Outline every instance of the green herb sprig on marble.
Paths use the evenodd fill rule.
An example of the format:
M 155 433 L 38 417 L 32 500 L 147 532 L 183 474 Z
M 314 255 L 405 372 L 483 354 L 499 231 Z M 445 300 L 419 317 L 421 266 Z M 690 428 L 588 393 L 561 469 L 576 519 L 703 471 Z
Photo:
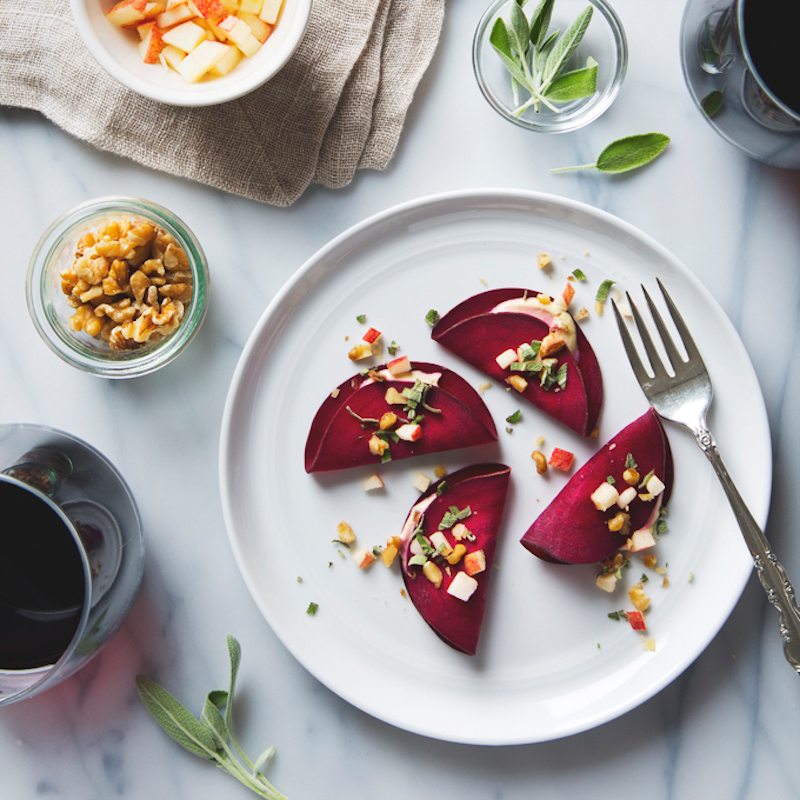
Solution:
M 529 20 L 523 8 L 527 0 L 516 0 L 511 5 L 511 13 L 508 22 L 500 17 L 496 19 L 489 36 L 490 43 L 501 59 L 511 76 L 515 102 L 520 100 L 520 88 L 530 96 L 512 112 L 518 117 L 532 107 L 538 114 L 543 106 L 554 112 L 560 112 L 557 103 L 566 103 L 593 95 L 597 88 L 598 63 L 590 56 L 583 67 L 567 70 L 568 65 L 585 34 L 593 15 L 593 7 L 589 4 L 563 33 L 558 30 L 550 31 L 550 24 L 555 0 L 540 0 Z
M 136 687 L 142 702 L 155 721 L 179 745 L 192 754 L 212 762 L 264 800 L 288 800 L 267 779 L 264 771 L 275 753 L 275 747 L 268 747 L 252 762 L 245 753 L 233 734 L 233 706 L 235 685 L 241 658 L 241 649 L 237 640 L 228 634 L 227 643 L 230 662 L 229 690 L 212 690 L 207 694 L 200 718 L 196 717 L 171 694 L 152 679 L 139 675 L 136 679 Z M 307 613 L 314 615 L 310 608 L 317 605 L 312 603 Z

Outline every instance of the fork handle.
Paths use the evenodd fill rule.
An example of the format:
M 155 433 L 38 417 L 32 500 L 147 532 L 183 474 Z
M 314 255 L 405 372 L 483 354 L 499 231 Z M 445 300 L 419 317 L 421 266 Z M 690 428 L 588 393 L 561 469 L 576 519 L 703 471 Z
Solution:
M 756 573 L 769 601 L 777 610 L 780 616 L 779 630 L 783 641 L 785 658 L 800 675 L 800 614 L 793 587 L 783 566 L 773 552 L 767 539 L 745 504 L 726 468 L 713 437 L 707 428 L 701 427 L 694 431 L 695 439 L 713 466 L 725 492 L 753 559 Z

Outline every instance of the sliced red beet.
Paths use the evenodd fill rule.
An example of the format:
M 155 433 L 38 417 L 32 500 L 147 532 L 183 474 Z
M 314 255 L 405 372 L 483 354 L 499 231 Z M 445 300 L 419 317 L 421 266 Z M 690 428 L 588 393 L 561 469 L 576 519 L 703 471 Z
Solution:
M 347 406 L 362 418 L 379 419 L 386 412 L 391 411 L 403 417 L 403 406 L 391 406 L 383 399 L 387 390 L 391 386 L 399 392 L 412 384 L 396 380 L 364 383 L 367 379 L 359 374 L 344 382 L 323 402 L 312 423 L 305 449 L 305 468 L 307 472 L 329 471 L 381 463 L 381 458 L 370 453 L 368 442 L 377 428 L 373 425 L 363 425 L 347 410 Z M 438 365 L 424 362 L 412 362 L 412 368 L 426 373 L 442 373 L 437 385 L 430 388 L 426 400 L 429 405 L 440 410 L 438 414 L 419 409 L 424 416 L 422 438 L 415 442 L 401 441 L 390 444 L 391 459 L 395 460 L 431 453 L 489 443 L 497 440 L 496 428 L 487 408 L 476 391 L 462 378 L 450 370 Z
M 544 338 L 548 332 L 548 323 L 527 313 L 491 313 L 494 306 L 506 301 L 539 294 L 535 291 L 518 288 L 508 288 L 487 291 L 467 299 L 448 312 L 433 328 L 432 338 L 491 377 L 503 382 L 511 374 L 496 363 L 496 357 L 506 349 L 516 349 L 521 343 Z M 603 400 L 602 377 L 597 359 L 583 332 L 576 326 L 577 349 L 573 354 L 564 349 L 557 354 L 560 363 L 568 363 L 566 389 L 544 390 L 534 376 L 525 376 L 529 383 L 522 396 L 548 414 L 582 435 L 590 435 L 596 426 Z
M 598 511 L 590 498 L 593 492 L 611 475 L 615 480 L 615 488 L 621 493 L 627 486 L 622 477 L 629 452 L 637 464 L 637 470 L 642 478 L 652 470 L 664 483 L 666 488 L 661 497 L 661 506 L 669 500 L 673 478 L 673 463 L 669 443 L 659 418 L 651 408 L 645 414 L 630 424 L 609 441 L 574 475 L 523 536 L 520 542 L 533 554 L 547 561 L 574 564 L 599 562 L 611 556 L 626 543 L 626 536 L 610 531 L 607 522 L 622 509 L 615 504 L 605 512 Z M 646 502 L 637 496 L 630 505 L 630 533 L 652 524 L 651 516 L 659 506 L 657 500 Z
M 463 571 L 463 560 L 457 565 L 450 567 L 451 575 L 447 574 L 442 563 L 443 581 L 439 589 L 424 576 L 421 565 L 408 566 L 413 535 L 406 539 L 402 552 L 402 571 L 408 595 L 423 618 L 439 637 L 450 646 L 469 655 L 474 655 L 477 649 L 491 576 L 498 531 L 502 518 L 509 482 L 510 468 L 502 464 L 483 464 L 465 468 L 449 475 L 433 484 L 419 499 L 409 513 L 406 522 L 412 531 L 416 526 L 409 521 L 419 503 L 430 500 L 421 521 L 423 531 L 428 537 L 435 532 L 450 507 L 457 506 L 459 510 L 470 507 L 472 514 L 462 522 L 475 537 L 474 541 L 463 541 L 468 553 L 483 549 L 487 569 L 473 576 L 478 583 L 475 593 L 465 602 L 447 593 L 447 588 L 459 572 Z M 457 543 L 449 530 L 444 532 L 451 546 Z M 438 487 L 444 483 L 445 488 L 441 495 L 437 494 Z

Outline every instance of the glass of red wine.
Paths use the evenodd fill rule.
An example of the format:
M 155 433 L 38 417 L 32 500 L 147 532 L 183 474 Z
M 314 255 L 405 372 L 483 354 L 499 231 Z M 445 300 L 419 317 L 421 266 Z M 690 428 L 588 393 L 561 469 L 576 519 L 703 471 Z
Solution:
M 144 551 L 139 515 L 129 488 L 113 465 L 97 450 L 74 436 L 36 424 L 0 425 L 0 707 L 36 695 L 77 671 L 97 652 L 119 626 L 132 604 L 143 577 Z
M 684 76 L 692 97 L 713 128 L 726 139 L 754 158 L 779 167 L 800 169 L 800 74 L 794 65 L 796 41 L 791 6 L 786 0 L 689 0 L 684 11 L 681 36 L 681 53 Z

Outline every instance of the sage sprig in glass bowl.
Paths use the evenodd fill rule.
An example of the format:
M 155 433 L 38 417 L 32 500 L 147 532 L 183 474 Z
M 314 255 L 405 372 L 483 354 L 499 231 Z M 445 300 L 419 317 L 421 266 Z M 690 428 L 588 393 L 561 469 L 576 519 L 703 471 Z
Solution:
M 491 106 L 505 119 L 530 130 L 555 133 L 575 130 L 598 118 L 613 102 L 623 81 L 627 65 L 627 44 L 621 24 L 614 10 L 603 0 L 540 0 L 535 4 L 526 0 L 494 0 L 478 23 L 473 44 L 473 66 L 480 89 Z

